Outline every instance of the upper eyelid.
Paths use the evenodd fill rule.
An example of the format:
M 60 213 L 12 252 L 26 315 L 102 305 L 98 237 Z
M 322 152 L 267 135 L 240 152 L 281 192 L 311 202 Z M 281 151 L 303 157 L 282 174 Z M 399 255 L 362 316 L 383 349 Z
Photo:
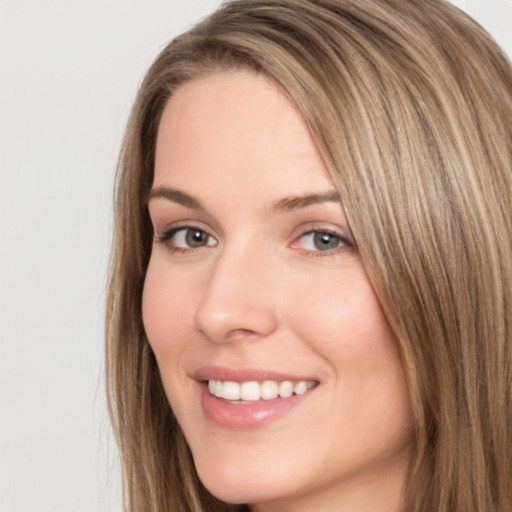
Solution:
M 179 227 L 175 229 L 171 230 L 171 233 L 174 233 L 174 235 L 182 231 L 189 231 L 198 232 L 198 231 L 203 233 L 209 238 L 213 239 L 217 244 L 219 240 L 210 233 L 206 230 L 204 229 L 192 226 L 185 226 L 183 227 Z
M 333 234 L 340 237 L 340 238 L 349 240 L 352 244 L 356 245 L 352 234 L 350 228 L 337 225 L 332 223 L 326 222 L 312 222 L 310 223 L 305 223 L 297 227 L 293 232 L 292 238 L 297 239 L 300 237 L 312 232 L 325 232 Z
M 161 235 L 164 234 L 164 235 L 173 232 L 175 232 L 181 229 L 188 229 L 186 228 L 197 229 L 203 231 L 217 240 L 217 237 L 211 229 L 203 223 L 199 221 L 193 221 L 188 220 L 184 221 L 179 221 L 168 224 L 164 227 L 158 231 L 154 226 L 155 235 L 159 231 Z
M 316 229 L 312 230 L 308 230 L 301 235 L 295 238 L 292 244 L 303 238 L 308 235 L 316 233 L 325 233 L 333 235 L 339 239 L 341 243 L 341 245 L 335 248 L 324 250 L 326 251 L 317 251 L 309 249 L 304 249 L 305 251 L 310 252 L 321 252 L 326 253 L 340 249 L 344 247 L 355 247 L 355 243 L 353 242 L 352 238 L 344 235 L 338 232 L 332 230 L 322 229 Z
M 197 216 L 193 215 L 189 218 L 185 215 L 176 216 L 167 214 L 163 209 L 162 211 L 156 210 L 152 213 L 150 207 L 148 211 L 154 234 L 160 234 L 168 232 L 174 229 L 190 227 L 203 230 L 218 240 L 219 240 L 222 230 L 213 219 L 210 218 L 199 213 Z

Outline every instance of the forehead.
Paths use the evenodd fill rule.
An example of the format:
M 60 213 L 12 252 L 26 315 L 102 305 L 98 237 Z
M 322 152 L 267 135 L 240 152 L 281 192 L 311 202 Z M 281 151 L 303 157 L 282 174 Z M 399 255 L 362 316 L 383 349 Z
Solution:
M 264 76 L 249 72 L 217 72 L 191 81 L 179 87 L 168 102 L 163 113 L 157 137 L 154 186 L 172 186 L 191 190 L 199 187 L 214 192 L 219 184 L 236 184 L 261 190 L 289 193 L 303 193 L 307 191 L 326 188 L 331 182 L 320 155 L 304 121 L 297 109 L 280 88 Z

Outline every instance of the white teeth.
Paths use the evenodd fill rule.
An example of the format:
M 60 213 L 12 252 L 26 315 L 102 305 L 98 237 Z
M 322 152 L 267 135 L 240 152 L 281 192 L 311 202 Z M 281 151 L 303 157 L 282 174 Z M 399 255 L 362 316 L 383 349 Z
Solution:
M 294 392 L 298 395 L 300 395 L 306 392 L 307 390 L 307 385 L 305 381 L 301 381 L 294 385 Z
M 287 398 L 293 395 L 293 389 L 294 387 L 292 382 L 288 381 L 284 381 L 280 383 L 279 388 L 279 396 L 283 398 Z
M 258 382 L 245 382 L 240 385 L 240 399 L 247 401 L 256 401 L 260 399 L 261 395 L 260 390 L 260 386 Z
M 223 382 L 221 381 L 216 381 L 215 386 L 214 392 L 213 392 L 215 396 L 220 397 L 224 396 L 223 395 Z
M 238 383 L 234 382 L 227 381 L 223 383 L 223 390 L 222 397 L 228 400 L 239 400 L 240 398 L 240 386 Z
M 273 381 L 265 381 L 261 386 L 261 398 L 265 400 L 267 400 L 277 398 L 279 389 L 278 386 L 277 382 Z
M 275 381 L 265 381 L 261 383 L 255 381 L 251 381 L 240 383 L 229 381 L 211 380 L 208 381 L 208 388 L 211 394 L 224 399 L 232 401 L 237 401 L 252 402 L 262 400 L 271 400 L 278 397 L 285 398 L 289 398 L 294 394 L 299 395 L 303 394 L 316 385 L 316 381 L 300 381 L 296 382 L 286 381 L 279 382 Z

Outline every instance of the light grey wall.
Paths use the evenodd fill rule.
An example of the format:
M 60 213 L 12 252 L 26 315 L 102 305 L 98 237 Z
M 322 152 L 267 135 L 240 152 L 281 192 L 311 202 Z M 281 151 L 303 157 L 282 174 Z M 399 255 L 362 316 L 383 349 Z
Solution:
M 111 191 L 116 158 L 128 110 L 144 71 L 166 41 L 217 6 L 219 0 L 0 0 L 0 512 L 60 512 L 121 511 L 117 469 L 105 412 L 102 383 L 102 341 L 105 276 L 108 257 Z M 465 9 L 490 31 L 512 56 L 512 0 L 458 0 L 454 3 Z

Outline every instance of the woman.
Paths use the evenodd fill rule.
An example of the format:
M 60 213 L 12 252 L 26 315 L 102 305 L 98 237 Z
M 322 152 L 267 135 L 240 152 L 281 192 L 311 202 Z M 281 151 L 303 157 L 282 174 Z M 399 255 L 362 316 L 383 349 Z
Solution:
M 512 503 L 512 364 L 511 360 L 512 256 L 512 71 L 507 60 L 487 34 L 470 19 L 445 1 L 347 0 L 243 0 L 231 2 L 165 48 L 147 74 L 134 106 L 121 157 L 116 199 L 116 234 L 108 312 L 107 361 L 111 414 L 123 461 L 127 510 L 257 510 L 506 511 Z

